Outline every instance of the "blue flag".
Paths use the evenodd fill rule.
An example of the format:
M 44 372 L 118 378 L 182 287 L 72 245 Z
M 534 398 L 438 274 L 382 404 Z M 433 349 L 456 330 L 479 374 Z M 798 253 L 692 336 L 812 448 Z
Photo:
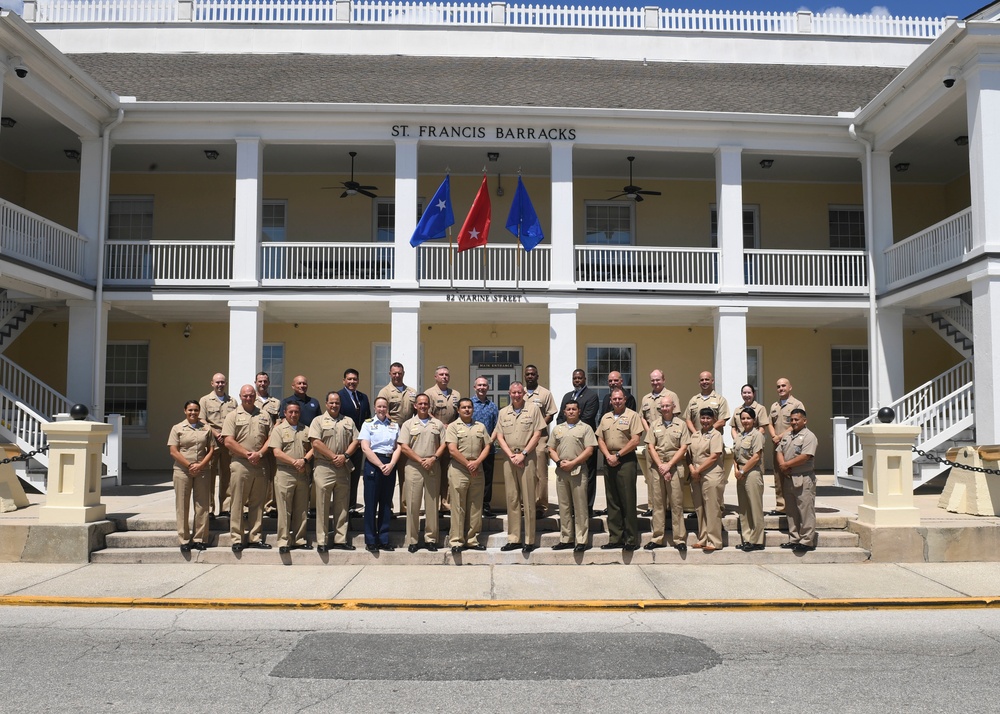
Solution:
M 450 176 L 446 176 L 422 215 L 410 240 L 411 246 L 415 247 L 426 241 L 445 237 L 447 228 L 455 223 L 450 194 Z
M 507 230 L 519 238 L 525 250 L 529 251 L 540 243 L 544 238 L 543 230 L 529 196 L 519 175 L 518 183 L 506 224 Z

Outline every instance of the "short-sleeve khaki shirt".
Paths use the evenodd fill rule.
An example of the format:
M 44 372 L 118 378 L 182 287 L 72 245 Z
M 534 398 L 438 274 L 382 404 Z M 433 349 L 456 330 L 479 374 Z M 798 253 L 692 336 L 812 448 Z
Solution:
M 308 438 L 321 440 L 334 454 L 339 455 L 345 454 L 351 443 L 358 440 L 358 432 L 353 420 L 340 413 L 335 420 L 327 411 L 313 420 L 308 431 Z M 331 463 L 317 452 L 314 457 L 320 462 Z
M 244 448 L 250 451 L 258 451 L 266 444 L 272 424 L 270 416 L 265 412 L 255 407 L 253 412 L 248 412 L 240 405 L 226 417 L 221 432 L 223 437 L 232 437 Z
M 555 426 L 549 435 L 547 444 L 548 448 L 555 450 L 560 460 L 573 460 L 580 456 L 588 446 L 597 449 L 598 443 L 593 428 L 579 420 L 576 424 L 571 425 L 567 422 L 561 423 Z M 580 464 L 568 474 L 574 476 L 579 475 L 586 464 Z
M 803 427 L 798 433 L 788 432 L 783 436 L 778 445 L 785 461 L 789 461 L 802 454 L 808 454 L 814 457 L 818 446 L 818 441 L 816 437 L 807 427 Z M 790 470 L 790 475 L 810 475 L 814 473 L 814 458 Z
M 221 430 L 227 416 L 234 411 L 240 406 L 239 402 L 231 396 L 227 395 L 226 400 L 220 401 L 214 391 L 202 397 L 199 403 L 201 412 L 200 416 L 212 429 Z
M 599 440 L 603 440 L 608 450 L 613 453 L 625 447 L 633 436 L 643 434 L 643 428 L 638 413 L 626 407 L 622 414 L 616 416 L 613 411 L 606 414 L 600 420 L 596 434 Z M 626 456 L 634 456 L 633 452 Z
M 736 463 L 742 466 L 748 462 L 755 455 L 763 450 L 764 442 L 764 438 L 759 429 L 754 428 L 748 433 L 741 433 L 734 442 L 733 449 L 733 453 Z M 763 464 L 759 461 L 754 470 L 761 470 Z
M 768 423 L 769 419 L 768 415 L 764 407 L 755 400 L 749 406 L 755 413 L 757 421 L 757 427 L 766 427 Z M 741 403 L 737 408 L 729 421 L 729 426 L 738 432 L 742 432 L 743 427 L 740 421 L 740 415 L 747 406 Z
M 429 397 L 431 402 L 430 409 L 430 414 L 445 424 L 449 424 L 457 418 L 457 409 L 458 401 L 462 398 L 459 391 L 451 388 L 446 396 L 436 384 L 423 392 Z
M 381 389 L 376 398 L 383 398 L 387 400 L 389 406 L 388 413 L 389 419 L 398 425 L 411 418 L 414 414 L 413 404 L 417 395 L 416 390 L 404 385 L 402 390 L 398 389 L 390 383 Z
M 486 445 L 491 443 L 491 437 L 483 424 L 477 421 L 467 424 L 458 418 L 446 427 L 445 440 L 447 444 L 456 444 L 458 451 L 468 460 L 473 460 L 479 457 Z M 460 468 L 458 461 L 451 460 L 451 468 Z
M 260 409 L 268 413 L 271 417 L 273 423 L 276 423 L 281 413 L 281 400 L 276 397 L 270 396 L 266 399 L 264 399 L 258 395 L 254 404 Z
M 446 428 L 444 423 L 433 417 L 429 418 L 426 424 L 421 421 L 419 417 L 415 416 L 401 424 L 397 441 L 401 444 L 407 444 L 416 454 L 422 458 L 433 456 L 443 442 Z
M 185 420 L 171 427 L 168 439 L 167 446 L 175 446 L 188 462 L 194 464 L 205 458 L 214 442 L 213 432 L 205 423 L 200 421 L 193 425 Z M 174 464 L 179 468 L 179 464 Z
M 524 450 L 534 433 L 544 431 L 547 426 L 540 410 L 532 403 L 525 401 L 523 408 L 517 413 L 511 404 L 500 410 L 496 430 L 503 435 L 504 440 L 509 448 L 516 453 Z
M 721 476 L 723 472 L 723 459 L 722 455 L 724 446 L 722 436 L 716 429 L 710 429 L 707 433 L 700 431 L 690 435 L 689 453 L 689 462 L 697 467 L 713 454 L 720 454 L 714 467 L 707 473 L 701 473 L 702 477 L 711 476 Z
M 273 449 L 281 451 L 293 459 L 303 459 L 310 448 L 308 438 L 309 430 L 301 423 L 294 427 L 285 420 L 272 429 L 268 441 L 268 446 Z M 278 460 L 277 465 L 277 471 L 291 475 L 303 475 L 290 465 Z
M 652 422 L 649 430 L 646 435 L 645 443 L 653 448 L 662 462 L 666 463 L 684 446 L 690 443 L 690 433 L 684 421 L 675 415 L 669 423 L 665 423 L 661 417 Z
M 674 392 L 664 388 L 659 394 L 655 395 L 651 392 L 642 397 L 639 411 L 641 415 L 651 427 L 656 422 L 661 420 L 662 418 L 659 412 L 659 403 L 661 398 L 665 396 L 672 398 L 674 406 L 674 415 L 680 414 L 679 396 Z
M 805 410 L 803 403 L 799 400 L 790 395 L 783 406 L 780 401 L 776 401 L 770 406 L 769 418 L 776 434 L 781 435 L 790 428 L 790 422 L 791 412 L 795 409 L 800 409 Z
M 700 410 L 704 408 L 711 408 L 715 411 L 716 417 L 716 421 L 722 420 L 724 422 L 729 420 L 731 416 L 728 401 L 714 390 L 707 397 L 703 397 L 700 393 L 692 397 L 689 401 L 684 413 L 687 418 L 698 428 L 700 424 L 699 419 Z
M 553 416 L 559 411 L 551 391 L 539 385 L 529 394 L 526 388 L 525 400 L 535 405 L 542 413 L 545 418 Z

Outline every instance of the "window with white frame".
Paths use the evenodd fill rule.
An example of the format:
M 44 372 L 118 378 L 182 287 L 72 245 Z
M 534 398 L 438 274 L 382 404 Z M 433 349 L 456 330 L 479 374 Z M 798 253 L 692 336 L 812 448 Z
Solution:
M 868 417 L 870 412 L 869 391 L 869 368 L 868 349 L 864 347 L 848 347 L 831 347 L 832 410 L 834 416 L 846 416 L 850 426 Z
M 758 394 L 758 403 L 761 399 L 760 393 L 761 385 L 761 347 L 747 347 L 747 379 L 746 383 L 752 385 Z
M 624 386 L 631 391 L 634 383 L 633 377 L 634 353 L 635 349 L 634 345 L 611 345 L 587 345 L 586 350 L 586 362 L 587 384 L 589 388 L 594 389 L 602 400 L 609 392 L 607 377 L 611 371 L 617 371 L 621 373 Z
M 373 220 L 374 242 L 382 242 L 393 243 L 395 238 L 395 204 L 394 197 L 379 197 L 373 200 Z M 418 221 L 423 211 L 423 200 L 418 199 L 417 210 Z
M 830 248 L 837 250 L 865 250 L 865 223 L 863 206 L 845 206 L 830 205 L 828 211 Z
M 633 201 L 585 201 L 585 242 L 589 245 L 631 245 L 635 243 L 634 224 L 634 215 L 635 205 Z
M 114 241 L 147 241 L 153 239 L 153 216 L 154 200 L 152 196 L 111 196 L 109 200 L 108 221 L 108 239 Z
M 107 343 L 106 361 L 104 414 L 122 414 L 124 428 L 131 432 L 145 432 L 147 427 L 148 401 L 148 363 L 149 347 L 148 342 L 128 341 L 116 341 Z
M 268 373 L 270 384 L 269 390 L 271 395 L 280 398 L 285 396 L 283 383 L 284 379 L 284 343 L 264 343 L 262 350 L 261 370 Z
M 758 249 L 760 244 L 759 235 L 759 205 L 744 205 L 742 213 L 743 245 L 744 249 Z M 710 210 L 710 236 L 712 248 L 718 248 L 718 219 L 717 204 L 712 204 Z
M 286 238 L 287 214 L 287 200 L 269 200 L 262 201 L 262 220 L 261 227 L 263 240 L 271 242 L 283 242 Z

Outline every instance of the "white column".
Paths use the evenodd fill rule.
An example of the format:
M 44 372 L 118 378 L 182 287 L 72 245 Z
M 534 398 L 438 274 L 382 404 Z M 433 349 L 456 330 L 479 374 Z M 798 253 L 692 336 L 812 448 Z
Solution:
M 741 147 L 735 146 L 720 146 L 715 153 L 718 233 L 720 291 L 731 292 L 746 292 L 743 263 L 743 215 Z
M 976 442 L 981 445 L 1000 444 L 1000 402 L 996 399 L 1000 389 L 1000 361 L 996 358 L 1000 353 L 1000 260 L 990 259 L 985 270 L 977 272 L 969 277 L 972 287 L 973 324 L 975 340 L 974 385 Z
M 748 307 L 718 307 L 713 309 L 713 317 L 715 337 L 715 367 L 714 371 L 716 390 L 727 399 L 732 410 L 741 403 L 739 398 L 741 386 L 747 382 L 747 351 L 746 322 Z M 728 430 L 724 430 L 725 439 L 729 439 Z
M 421 380 L 419 355 L 420 335 L 420 301 L 416 299 L 402 299 L 390 301 L 391 323 L 391 361 L 401 363 L 410 376 L 407 379 L 408 385 L 419 389 Z
M 228 378 L 231 392 L 235 394 L 243 384 L 253 384 L 257 373 L 261 368 L 263 337 L 263 304 L 257 300 L 234 301 L 228 303 L 230 311 L 229 356 Z
M 93 419 L 98 420 L 103 419 L 103 401 L 105 376 L 107 321 L 109 306 L 106 302 L 102 304 L 100 317 L 96 312 L 97 308 L 94 301 L 68 300 L 69 316 L 68 344 L 70 357 L 67 361 L 66 395 L 71 402 L 84 404 L 88 406 Z M 99 364 L 94 365 L 94 357 L 99 354 Z M 95 324 L 99 325 L 99 329 L 95 332 Z
M 903 321 L 904 311 L 900 308 L 880 308 L 876 312 L 874 333 L 869 335 L 869 356 L 872 376 L 871 387 L 874 391 L 870 396 L 870 404 L 877 408 L 887 406 L 904 395 L 903 334 Z
M 103 147 L 101 138 L 87 138 L 81 140 L 80 181 L 78 204 L 78 220 L 77 231 L 88 240 L 84 256 L 84 276 L 89 279 L 96 280 L 100 246 L 99 225 L 101 208 L 108 200 L 108 196 L 104 196 L 101 191 L 102 151 Z
M 1000 193 L 1000 64 L 995 57 L 987 58 L 980 57 L 976 63 L 963 72 L 966 82 L 967 109 L 969 129 L 970 179 L 972 215 L 973 244 L 989 252 L 1000 252 L 1000 201 L 995 200 Z
M 394 272 L 392 288 L 413 289 L 418 287 L 417 274 L 417 257 L 418 249 L 411 246 L 409 242 L 416 227 L 417 219 L 418 187 L 418 143 L 416 139 L 396 139 L 395 215 Z M 415 361 L 412 368 L 416 369 Z M 451 229 L 457 233 L 457 228 Z M 408 365 L 403 361 L 404 367 Z
M 891 190 L 891 152 L 883 151 L 873 151 L 871 161 L 871 177 L 872 184 L 870 193 L 865 186 L 864 196 L 872 195 L 871 204 L 864 206 L 865 212 L 870 212 L 873 235 L 865 240 L 870 240 L 874 259 L 877 291 L 881 292 L 885 285 L 885 252 L 893 243 L 892 201 Z M 862 171 L 863 185 L 868 179 L 868 172 Z
M 551 145 L 551 225 L 550 229 L 551 247 L 551 268 L 550 289 L 559 290 L 576 290 L 575 277 L 573 183 L 573 143 L 558 142 Z
M 559 396 L 572 389 L 572 372 L 577 366 L 577 323 L 578 303 L 566 302 L 555 302 L 549 305 L 550 329 L 548 380 L 550 384 L 549 388 L 558 400 Z
M 263 147 L 260 137 L 236 137 L 237 162 L 236 166 L 235 225 L 232 287 L 253 287 L 258 285 L 260 242 L 262 218 Z

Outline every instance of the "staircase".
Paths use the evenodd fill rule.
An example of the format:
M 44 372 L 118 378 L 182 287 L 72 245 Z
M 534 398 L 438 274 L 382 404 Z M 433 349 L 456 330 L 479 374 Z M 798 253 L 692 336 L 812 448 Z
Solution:
M 945 340 L 950 345 L 966 358 L 972 358 L 973 352 L 972 309 L 967 303 L 962 302 L 958 305 L 922 316 L 924 321 L 941 335 Z
M 24 305 L 8 298 L 5 290 L 0 295 L 0 354 L 4 351 L 24 329 L 40 315 L 42 311 L 39 307 L 32 305 Z

